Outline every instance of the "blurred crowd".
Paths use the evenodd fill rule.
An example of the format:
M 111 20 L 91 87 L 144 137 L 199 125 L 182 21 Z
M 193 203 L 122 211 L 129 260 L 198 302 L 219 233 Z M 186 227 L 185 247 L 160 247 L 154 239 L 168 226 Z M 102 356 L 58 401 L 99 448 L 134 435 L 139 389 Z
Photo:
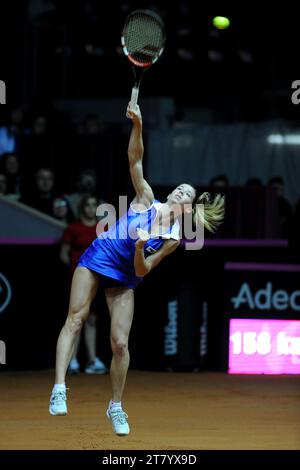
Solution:
M 5 117 L 0 125 L 0 195 L 16 200 L 68 224 L 79 217 L 80 198 L 87 193 L 98 197 L 99 190 L 97 173 L 94 168 L 83 168 L 75 174 L 71 183 L 63 174 L 64 164 L 61 160 L 61 154 L 57 159 L 62 172 L 57 172 L 57 160 L 54 165 L 50 156 L 49 147 L 52 137 L 59 141 L 61 132 L 71 140 L 72 136 L 97 136 L 102 135 L 105 129 L 103 124 L 96 115 L 89 114 L 74 128 L 70 122 L 63 124 L 60 129 L 55 128 L 56 119 L 52 119 L 45 113 L 37 113 L 32 116 L 27 114 L 20 108 L 15 108 Z
M 300 233 L 300 197 L 294 206 L 285 198 L 285 184 L 284 179 L 280 176 L 276 176 L 269 179 L 269 180 L 266 184 L 274 190 L 277 198 L 280 227 L 280 234 L 282 239 L 286 239 L 294 242 L 299 239 Z M 211 179 L 208 186 L 221 190 L 229 189 L 230 184 L 229 179 L 226 174 L 220 174 Z M 262 188 L 264 184 L 259 177 L 251 177 L 245 182 L 245 186 L 253 188 Z
M 78 175 L 78 182 L 76 190 L 71 193 L 61 193 L 56 190 L 55 183 L 55 174 L 52 169 L 44 167 L 39 168 L 34 175 L 34 185 L 29 192 L 22 193 L 22 175 L 20 159 L 17 153 L 12 152 L 4 154 L 0 161 L 1 168 L 0 175 L 0 195 L 16 200 L 59 220 L 67 224 L 72 222 L 79 218 L 81 198 L 88 194 L 95 196 L 99 205 L 101 200 L 96 193 L 97 181 L 97 176 L 94 170 L 87 169 Z

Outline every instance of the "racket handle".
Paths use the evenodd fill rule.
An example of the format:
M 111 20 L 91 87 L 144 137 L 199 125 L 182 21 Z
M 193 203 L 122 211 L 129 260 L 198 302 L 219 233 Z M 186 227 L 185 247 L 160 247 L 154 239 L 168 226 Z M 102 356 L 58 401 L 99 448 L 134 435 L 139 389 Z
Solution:
M 139 92 L 139 88 L 135 86 L 132 89 L 131 97 L 130 102 L 132 108 L 135 108 L 137 104 Z

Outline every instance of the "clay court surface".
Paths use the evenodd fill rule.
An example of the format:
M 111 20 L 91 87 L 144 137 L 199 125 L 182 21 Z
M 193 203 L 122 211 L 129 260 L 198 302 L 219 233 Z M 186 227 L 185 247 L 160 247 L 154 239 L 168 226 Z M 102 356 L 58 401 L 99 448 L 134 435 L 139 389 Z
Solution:
M 105 415 L 106 406 L 111 394 L 109 376 L 92 376 L 82 375 L 70 377 L 67 384 L 70 389 L 68 393 L 69 414 L 64 417 L 53 417 L 48 414 L 48 401 L 53 382 L 53 371 L 43 371 L 23 372 L 4 372 L 0 374 L 0 449 L 65 449 L 70 450 L 163 449 L 167 450 L 202 449 L 254 450 L 267 449 L 300 450 L 300 376 L 231 376 L 221 372 L 175 373 L 130 371 L 124 401 L 124 408 L 128 414 L 132 433 L 127 437 L 118 437 L 113 434 L 110 424 Z

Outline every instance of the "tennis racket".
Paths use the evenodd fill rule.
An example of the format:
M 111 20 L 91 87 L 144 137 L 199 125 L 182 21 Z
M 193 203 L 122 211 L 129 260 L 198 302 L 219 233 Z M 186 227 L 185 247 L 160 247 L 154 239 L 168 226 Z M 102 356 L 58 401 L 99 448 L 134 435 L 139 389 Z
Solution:
M 130 102 L 132 107 L 136 106 L 138 100 L 139 88 L 144 72 L 159 59 L 164 49 L 165 39 L 165 29 L 164 24 L 160 16 L 150 10 L 140 9 L 134 11 L 127 16 L 122 32 L 121 41 L 123 51 L 131 63 L 134 75 L 135 82 L 132 90 Z

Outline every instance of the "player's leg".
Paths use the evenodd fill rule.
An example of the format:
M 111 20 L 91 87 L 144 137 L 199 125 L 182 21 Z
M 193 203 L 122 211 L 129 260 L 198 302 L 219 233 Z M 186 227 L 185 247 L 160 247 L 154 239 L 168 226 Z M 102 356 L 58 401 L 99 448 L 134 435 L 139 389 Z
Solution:
M 50 402 L 50 406 L 49 410 L 51 414 L 56 415 L 66 414 L 67 410 L 65 392 L 65 377 L 68 366 L 73 353 L 75 342 L 81 330 L 82 326 L 88 315 L 91 303 L 96 293 L 98 285 L 98 278 L 96 274 L 85 268 L 81 267 L 76 269 L 73 276 L 70 299 L 68 316 L 59 336 L 57 344 L 56 357 L 56 370 L 55 383 Z
M 123 288 L 111 288 L 105 290 L 106 299 L 111 318 L 111 333 L 110 337 L 113 356 L 110 369 L 110 374 L 112 386 L 112 396 L 107 413 L 108 417 L 111 419 L 114 430 L 118 435 L 125 435 L 129 434 L 129 427 L 126 420 L 127 416 L 122 409 L 122 399 L 129 363 L 128 339 L 132 323 L 134 307 L 134 295 L 132 289 Z

